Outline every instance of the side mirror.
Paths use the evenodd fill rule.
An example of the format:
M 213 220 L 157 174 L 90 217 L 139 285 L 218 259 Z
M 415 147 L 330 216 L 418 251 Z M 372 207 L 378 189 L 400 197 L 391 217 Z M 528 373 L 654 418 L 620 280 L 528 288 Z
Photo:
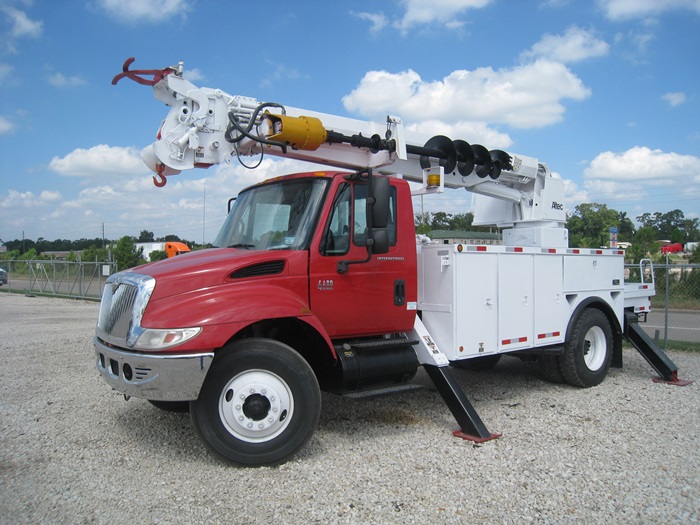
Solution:
M 385 177 L 373 177 L 371 183 L 371 190 L 374 201 L 371 206 L 372 220 L 372 227 L 379 229 L 386 228 L 389 220 L 390 204 L 390 193 L 391 187 L 389 179 Z
M 373 237 L 373 244 L 371 250 L 372 254 L 386 254 L 389 250 L 389 239 L 388 234 L 386 229 L 374 229 L 372 239 Z

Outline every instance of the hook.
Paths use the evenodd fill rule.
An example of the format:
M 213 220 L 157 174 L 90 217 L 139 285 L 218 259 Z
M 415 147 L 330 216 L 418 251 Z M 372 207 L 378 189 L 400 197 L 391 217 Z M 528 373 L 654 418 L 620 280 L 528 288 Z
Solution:
M 165 169 L 165 165 L 159 162 L 156 166 L 157 176 L 153 176 L 153 182 L 155 186 L 160 188 L 166 185 L 167 179 L 164 173 Z

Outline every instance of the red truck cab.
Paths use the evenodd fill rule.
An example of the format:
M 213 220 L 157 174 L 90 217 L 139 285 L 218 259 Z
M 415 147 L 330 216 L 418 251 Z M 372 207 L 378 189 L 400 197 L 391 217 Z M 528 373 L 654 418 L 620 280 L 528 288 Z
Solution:
M 95 340 L 99 372 L 112 387 L 128 396 L 144 398 L 163 408 L 189 406 L 194 426 L 206 445 L 219 457 L 236 464 L 276 464 L 300 449 L 312 434 L 320 413 L 320 390 L 342 392 L 407 381 L 415 374 L 418 365 L 415 353 L 405 335 L 414 326 L 417 296 L 417 259 L 410 187 L 404 180 L 323 171 L 270 179 L 240 193 L 211 249 L 188 253 L 113 275 L 105 286 Z

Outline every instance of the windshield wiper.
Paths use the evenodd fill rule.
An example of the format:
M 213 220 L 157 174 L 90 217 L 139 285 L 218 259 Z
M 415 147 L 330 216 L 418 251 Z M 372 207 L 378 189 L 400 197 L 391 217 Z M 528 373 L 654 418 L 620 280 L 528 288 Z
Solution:
M 237 243 L 235 244 L 229 245 L 228 248 L 242 248 L 247 249 L 254 248 L 257 246 L 254 244 Z

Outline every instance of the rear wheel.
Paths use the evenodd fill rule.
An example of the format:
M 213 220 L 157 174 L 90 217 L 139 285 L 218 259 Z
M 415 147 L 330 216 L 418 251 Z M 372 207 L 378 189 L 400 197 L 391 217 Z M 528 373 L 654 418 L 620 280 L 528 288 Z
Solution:
M 566 382 L 574 386 L 587 387 L 598 385 L 606 376 L 611 363 L 613 342 L 611 326 L 606 316 L 601 311 L 594 308 L 587 308 L 576 321 L 570 337 L 566 344 L 564 354 L 559 357 L 561 372 Z
M 190 404 L 191 418 L 196 431 L 212 453 L 229 463 L 244 466 L 276 465 L 285 461 L 302 448 L 311 437 L 318 423 L 321 405 L 320 389 L 313 371 L 306 361 L 291 347 L 273 340 L 255 338 L 233 342 L 213 363 L 198 399 Z

